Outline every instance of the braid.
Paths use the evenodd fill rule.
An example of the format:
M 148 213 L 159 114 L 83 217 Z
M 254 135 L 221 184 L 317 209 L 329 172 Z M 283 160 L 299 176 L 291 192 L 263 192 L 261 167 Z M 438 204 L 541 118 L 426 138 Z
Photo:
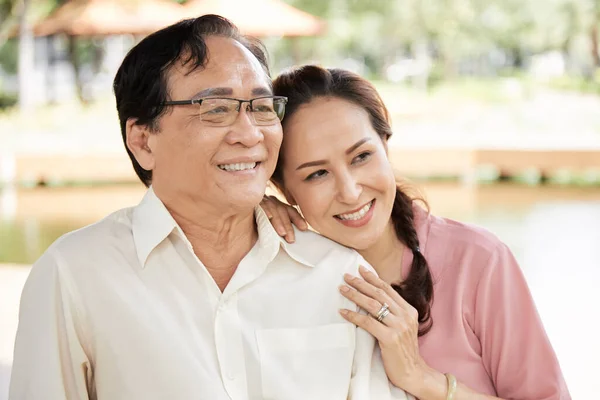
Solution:
M 286 125 L 302 105 L 309 103 L 318 97 L 329 97 L 342 99 L 358 105 L 368 113 L 372 127 L 385 144 L 392 134 L 389 113 L 376 89 L 370 82 L 351 72 L 339 69 L 327 69 L 314 65 L 307 65 L 283 73 L 273 81 L 274 94 L 288 97 L 286 108 L 286 116 L 283 122 L 285 131 Z M 414 225 L 414 218 L 411 198 L 398 188 L 392 212 L 392 219 L 398 238 L 412 250 L 414 256 L 410 272 L 406 280 L 392 286 L 402 297 L 418 311 L 420 328 L 419 335 L 423 335 L 431 329 L 432 323 L 430 312 L 433 295 L 433 284 L 427 261 L 420 251 L 419 240 Z M 277 166 L 271 179 L 275 186 L 284 193 L 285 184 L 283 176 L 284 155 L 282 151 L 278 160 Z
M 399 238 L 413 252 L 413 259 L 410 271 L 406 280 L 399 284 L 392 284 L 393 288 L 410 304 L 418 311 L 418 320 L 420 325 L 419 332 L 419 336 L 426 334 L 431 328 L 433 322 L 431 318 L 431 304 L 433 300 L 433 280 L 426 260 L 421 251 L 418 237 L 414 225 L 414 215 L 412 206 L 413 200 L 401 190 L 397 188 L 391 217 L 397 234 Z

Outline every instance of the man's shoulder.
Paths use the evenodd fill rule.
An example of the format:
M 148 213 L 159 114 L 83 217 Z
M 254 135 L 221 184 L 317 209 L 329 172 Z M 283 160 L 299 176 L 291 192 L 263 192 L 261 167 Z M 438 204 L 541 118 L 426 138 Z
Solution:
M 354 250 L 344 246 L 313 231 L 300 231 L 295 228 L 295 242 L 291 244 L 286 244 L 286 250 L 293 256 L 297 256 L 313 266 L 329 265 L 329 263 L 334 263 L 337 265 L 353 265 L 362 257 Z
M 52 253 L 67 261 L 72 258 L 79 258 L 83 256 L 90 257 L 101 255 L 105 252 L 125 245 L 132 240 L 132 230 L 131 226 L 133 207 L 118 210 L 96 222 L 76 230 L 66 233 L 59 238 L 48 248 L 47 252 Z

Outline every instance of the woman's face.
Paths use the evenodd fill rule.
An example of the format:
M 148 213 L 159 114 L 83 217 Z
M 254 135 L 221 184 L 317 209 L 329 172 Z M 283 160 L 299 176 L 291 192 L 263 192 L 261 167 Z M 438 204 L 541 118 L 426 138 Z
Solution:
M 285 125 L 282 151 L 284 183 L 287 199 L 298 205 L 307 221 L 318 232 L 346 246 L 359 250 L 367 249 L 379 239 L 390 222 L 391 212 L 395 196 L 396 186 L 393 171 L 387 157 L 386 147 L 371 125 L 368 113 L 361 107 L 342 99 L 331 97 L 320 97 L 302 106 Z

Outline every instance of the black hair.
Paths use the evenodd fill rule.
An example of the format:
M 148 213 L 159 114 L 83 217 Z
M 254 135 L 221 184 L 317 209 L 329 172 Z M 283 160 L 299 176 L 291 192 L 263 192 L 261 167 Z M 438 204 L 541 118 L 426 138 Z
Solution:
M 168 81 L 168 73 L 175 63 L 180 62 L 184 65 L 191 65 L 191 71 L 205 67 L 208 57 L 205 39 L 211 36 L 219 36 L 234 39 L 243 45 L 258 59 L 266 74 L 270 77 L 266 50 L 263 44 L 257 39 L 242 35 L 236 26 L 228 20 L 218 15 L 205 15 L 198 18 L 183 20 L 149 35 L 129 51 L 117 72 L 113 85 L 123 141 L 136 173 L 142 182 L 147 186 L 151 184 L 152 172 L 142 168 L 127 147 L 126 129 L 127 121 L 131 118 L 135 118 L 138 125 L 145 125 L 153 132 L 159 132 L 159 120 L 168 107 L 163 104 L 169 100 Z

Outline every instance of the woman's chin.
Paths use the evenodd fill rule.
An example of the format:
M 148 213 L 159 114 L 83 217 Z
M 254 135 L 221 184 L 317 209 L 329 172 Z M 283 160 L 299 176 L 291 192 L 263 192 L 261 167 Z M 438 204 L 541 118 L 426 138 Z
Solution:
M 373 234 L 371 235 L 355 235 L 352 237 L 346 237 L 339 241 L 338 242 L 345 246 L 353 249 L 360 252 L 368 249 L 374 245 L 378 239 L 377 235 Z

